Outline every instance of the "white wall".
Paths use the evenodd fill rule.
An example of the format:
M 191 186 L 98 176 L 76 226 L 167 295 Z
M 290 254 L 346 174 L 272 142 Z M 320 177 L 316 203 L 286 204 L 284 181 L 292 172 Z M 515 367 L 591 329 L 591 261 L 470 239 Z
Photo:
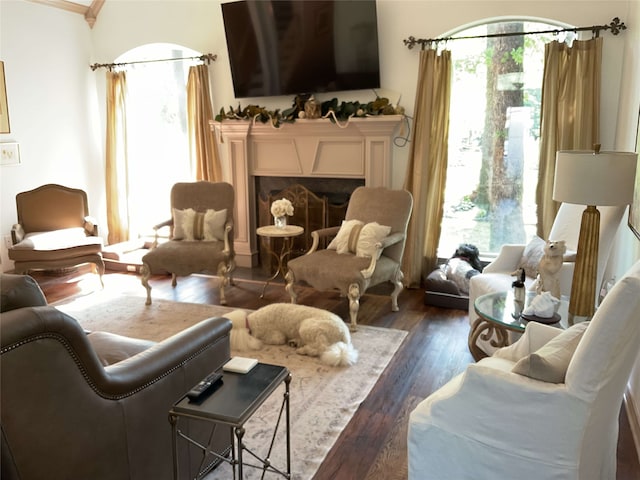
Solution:
M 5 63 L 12 133 L 0 136 L 0 141 L 20 142 L 22 165 L 14 167 L 0 167 L 0 235 L 6 235 L 15 221 L 15 194 L 44 183 L 56 182 L 87 189 L 92 211 L 106 230 L 104 195 L 104 70 L 90 71 L 88 64 L 110 62 L 129 49 L 148 43 L 161 42 L 176 43 L 202 52 L 218 54 L 218 60 L 210 67 L 214 111 L 239 103 L 234 99 L 219 0 L 106 0 L 92 31 L 80 15 L 23 0 L 0 0 L 0 57 Z M 604 149 L 634 150 L 640 98 L 640 8 L 637 0 L 513 0 L 509 1 L 449 0 L 378 0 L 379 36 L 382 86 L 379 94 L 403 105 L 412 116 L 419 52 L 404 47 L 402 40 L 408 37 L 434 37 L 491 19 L 525 16 L 582 26 L 609 23 L 616 15 L 628 25 L 628 30 L 616 37 L 604 32 L 602 119 L 601 143 Z M 623 225 L 610 271 L 619 277 L 640 255 L 639 243 Z M 394 147 L 393 185 L 400 188 L 404 180 L 409 148 Z M 242 99 L 242 105 L 255 103 L 271 108 L 288 108 L 292 102 L 292 96 L 265 99 Z M 337 94 L 340 100 L 371 100 L 374 93 L 366 91 Z M 640 367 L 631 379 L 635 396 L 640 399 Z M 2 244 L 2 271 L 11 269 Z
M 34 188 L 46 183 L 59 183 L 86 190 L 89 194 L 91 212 L 97 211 L 104 194 L 103 160 L 100 154 L 100 132 L 91 126 L 95 118 L 95 90 L 93 76 L 88 66 L 91 45 L 90 30 L 82 16 L 20 0 L 1 0 L 0 5 L 0 59 L 4 61 L 11 133 L 0 135 L 0 142 L 19 142 L 21 165 L 0 167 L 0 237 L 10 234 L 11 225 L 16 222 L 15 196 L 18 192 Z M 2 271 L 12 268 L 2 242 Z

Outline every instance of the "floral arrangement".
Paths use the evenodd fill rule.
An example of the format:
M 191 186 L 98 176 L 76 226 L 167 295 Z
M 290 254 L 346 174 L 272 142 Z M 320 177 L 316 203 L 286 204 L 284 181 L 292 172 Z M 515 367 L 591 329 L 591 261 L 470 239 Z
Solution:
M 282 198 L 273 202 L 270 209 L 271 213 L 274 217 L 292 216 L 294 212 L 293 204 L 286 198 Z
M 339 103 L 336 97 L 319 104 L 308 94 L 295 96 L 292 107 L 282 111 L 278 109 L 271 111 L 263 107 L 253 104 L 241 109 L 240 103 L 237 108 L 230 107 L 227 112 L 223 107 L 214 119 L 219 122 L 226 120 L 251 120 L 263 123 L 270 123 L 273 127 L 278 128 L 284 123 L 292 123 L 299 118 L 317 118 L 317 114 L 309 117 L 304 109 L 308 102 L 312 103 L 320 117 L 329 118 L 332 122 L 347 121 L 353 117 L 364 117 L 384 115 L 404 114 L 404 108 L 392 105 L 387 98 L 376 96 L 375 100 L 365 103 L 355 102 L 343 102 Z

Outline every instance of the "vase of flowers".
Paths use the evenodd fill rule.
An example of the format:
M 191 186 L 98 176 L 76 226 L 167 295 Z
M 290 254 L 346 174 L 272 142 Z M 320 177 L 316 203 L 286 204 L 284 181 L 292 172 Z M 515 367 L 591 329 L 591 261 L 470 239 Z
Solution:
M 294 210 L 292 203 L 286 198 L 282 198 L 273 202 L 270 211 L 274 218 L 274 225 L 278 228 L 285 228 L 287 224 L 286 216 L 293 216 Z

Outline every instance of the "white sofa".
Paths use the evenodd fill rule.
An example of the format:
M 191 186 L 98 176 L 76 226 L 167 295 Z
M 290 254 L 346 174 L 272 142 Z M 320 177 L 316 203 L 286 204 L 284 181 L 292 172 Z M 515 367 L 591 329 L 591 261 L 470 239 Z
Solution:
M 501 250 L 496 258 L 484 268 L 482 273 L 470 278 L 469 303 L 469 322 L 471 326 L 478 317 L 474 309 L 474 303 L 477 298 L 484 294 L 509 290 L 515 278 L 512 273 L 517 270 L 522 259 L 526 245 L 507 244 L 502 246 Z M 560 207 L 547 240 L 555 241 L 562 240 L 566 242 L 568 257 L 575 253 L 577 249 L 582 213 L 585 206 L 564 203 Z M 613 242 L 626 207 L 598 207 L 601 215 L 599 249 L 596 288 L 600 287 Z M 574 261 L 565 261 L 560 273 L 561 294 L 569 298 L 574 268 Z M 497 350 L 489 340 L 478 339 L 476 343 L 488 356 Z M 525 284 L 528 289 L 536 278 L 527 275 L 525 279 Z

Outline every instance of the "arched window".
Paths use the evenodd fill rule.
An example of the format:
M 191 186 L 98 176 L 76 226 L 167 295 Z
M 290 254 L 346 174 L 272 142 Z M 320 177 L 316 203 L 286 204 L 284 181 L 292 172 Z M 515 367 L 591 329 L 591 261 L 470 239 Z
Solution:
M 190 163 L 187 130 L 187 118 L 186 89 L 189 67 L 197 62 L 189 60 L 141 62 L 127 65 L 127 89 L 126 108 L 128 177 L 128 206 L 130 226 L 130 239 L 149 234 L 152 226 L 170 217 L 170 189 L 175 182 L 195 180 Z M 163 43 L 140 46 L 127 52 L 116 59 L 115 63 L 119 63 L 199 56 L 201 53 L 176 45 Z
M 496 254 L 502 245 L 508 243 L 525 244 L 535 233 L 537 224 L 535 197 L 538 175 L 538 167 L 541 91 L 544 62 L 544 44 L 556 38 L 551 34 L 518 35 L 451 41 L 446 48 L 451 49 L 454 68 L 452 78 L 449 145 L 444 214 L 438 252 L 440 258 L 449 258 L 461 242 L 475 244 L 486 257 Z M 511 20 L 484 24 L 456 32 L 450 36 L 472 36 L 549 30 L 561 28 L 556 25 L 522 20 Z

